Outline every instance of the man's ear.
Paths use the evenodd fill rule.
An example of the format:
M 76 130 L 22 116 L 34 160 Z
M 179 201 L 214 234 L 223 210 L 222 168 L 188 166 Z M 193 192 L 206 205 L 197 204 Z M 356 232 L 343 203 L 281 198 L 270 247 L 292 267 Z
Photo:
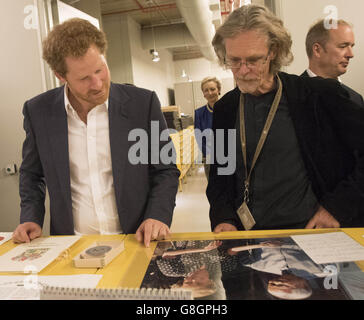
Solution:
M 58 78 L 61 83 L 66 83 L 67 81 L 64 77 L 59 74 L 60 73 L 55 72 L 55 76 Z
M 269 47 L 269 57 L 271 61 L 275 59 L 277 54 L 276 51 L 277 53 L 276 47 L 275 45 L 271 45 L 273 46 Z
M 321 44 L 317 43 L 314 43 L 312 49 L 313 55 L 319 58 L 320 58 L 321 54 L 323 48 L 322 48 Z

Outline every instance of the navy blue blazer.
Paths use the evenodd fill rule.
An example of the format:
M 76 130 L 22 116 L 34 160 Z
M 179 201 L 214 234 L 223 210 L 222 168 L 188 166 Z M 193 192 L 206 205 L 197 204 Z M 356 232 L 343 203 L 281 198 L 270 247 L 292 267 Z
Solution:
M 202 139 L 200 132 L 202 133 L 205 129 L 212 129 L 213 112 L 210 112 L 207 107 L 207 105 L 205 105 L 195 110 L 195 114 L 194 127 L 195 129 L 199 129 L 201 131 L 195 131 L 196 140 L 202 153 L 205 158 L 206 154 L 210 152 L 209 147 L 206 151 L 207 146 L 206 139 Z
M 354 102 L 364 107 L 364 101 L 362 96 L 358 93 L 349 87 L 342 83 L 340 83 L 343 88 L 347 91 L 350 99 Z M 307 70 L 300 75 L 304 77 L 309 77 Z
M 159 133 L 167 128 L 160 106 L 159 100 L 154 92 L 136 87 L 116 84 L 111 83 L 108 107 L 112 168 L 117 208 L 121 226 L 124 233 L 135 233 L 140 224 L 146 219 L 151 218 L 156 219 L 170 226 L 175 205 L 175 197 L 177 192 L 179 172 L 175 164 L 142 164 L 132 165 L 128 160 L 128 150 L 136 141 L 128 141 L 129 132 L 135 128 L 144 129 L 148 134 L 148 154 L 150 159 L 151 141 L 150 136 L 152 120 L 159 121 Z M 67 116 L 64 103 L 64 87 L 60 87 L 41 94 L 26 102 L 23 107 L 25 138 L 22 153 L 23 160 L 20 169 L 19 189 L 21 200 L 20 223 L 31 221 L 43 226 L 45 210 L 44 202 L 45 198 L 45 189 L 47 185 L 50 198 L 50 234 L 55 235 L 69 235 L 74 234 L 70 180 Z M 159 142 L 159 151 L 165 144 L 173 142 L 169 140 Z

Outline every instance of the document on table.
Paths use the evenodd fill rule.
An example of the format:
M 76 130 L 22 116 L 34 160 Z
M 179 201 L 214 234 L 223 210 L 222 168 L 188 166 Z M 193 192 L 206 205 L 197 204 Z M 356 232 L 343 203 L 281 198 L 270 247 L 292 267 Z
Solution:
M 21 276 L 0 276 L 0 300 L 40 300 L 40 290 L 45 286 L 68 287 L 72 287 L 76 286 L 82 288 L 95 288 L 102 277 L 102 275 L 86 274 L 77 275 L 43 276 L 38 276 L 31 274 L 33 275 Z
M 343 232 L 332 232 L 330 233 L 301 235 L 290 236 L 297 244 L 316 264 L 321 264 L 356 261 L 364 260 L 364 247 Z
M 12 232 L 0 232 L 0 245 L 1 245 L 6 242 L 12 238 Z
M 80 236 L 60 236 L 58 237 L 52 237 L 38 238 L 33 240 L 29 243 L 24 243 L 17 246 L 15 248 L 0 256 L 0 272 L 20 272 L 24 273 L 33 272 L 39 272 L 73 244 L 80 239 Z

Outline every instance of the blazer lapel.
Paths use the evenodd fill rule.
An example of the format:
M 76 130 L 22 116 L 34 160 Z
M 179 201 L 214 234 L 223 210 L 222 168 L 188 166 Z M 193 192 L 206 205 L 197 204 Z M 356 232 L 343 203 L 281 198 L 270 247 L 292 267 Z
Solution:
M 69 154 L 68 145 L 68 130 L 67 117 L 64 104 L 64 87 L 62 86 L 56 94 L 55 102 L 47 108 L 47 114 L 45 114 L 45 123 L 49 137 L 50 148 L 53 161 L 58 177 L 61 191 L 69 209 L 69 212 L 72 213 L 72 208 L 70 184 Z
M 123 87 L 111 83 L 110 90 L 108 111 L 109 115 L 109 129 L 110 143 L 112 166 L 114 184 L 117 206 L 120 218 L 122 218 L 121 211 L 122 213 L 122 206 L 121 199 L 123 183 L 125 176 L 125 167 L 128 157 L 129 144 L 128 140 L 128 136 L 131 129 L 129 120 L 128 119 L 127 105 L 126 104 L 130 98 L 122 88 Z
M 305 77 L 309 77 L 309 75 L 306 69 L 300 76 Z

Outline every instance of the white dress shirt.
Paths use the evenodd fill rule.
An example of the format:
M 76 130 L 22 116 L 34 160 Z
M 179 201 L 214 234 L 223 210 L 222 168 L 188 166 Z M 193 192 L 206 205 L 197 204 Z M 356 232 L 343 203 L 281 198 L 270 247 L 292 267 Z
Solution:
M 307 70 L 306 70 L 310 78 L 311 77 L 317 77 L 317 76 L 313 71 L 308 68 Z M 339 76 L 337 79 L 340 83 L 342 82 Z
M 297 276 L 305 278 L 320 277 L 325 277 L 329 274 L 324 272 L 323 265 L 316 265 L 296 244 L 285 244 L 276 248 L 272 247 L 264 248 L 261 249 L 261 255 L 259 260 L 246 265 L 247 266 L 259 271 L 270 273 L 278 275 L 282 275 L 283 270 L 288 270 Z
M 77 113 L 70 103 L 67 96 L 68 90 L 66 84 L 64 97 L 68 126 L 68 137 L 72 207 L 75 234 L 117 234 L 122 232 L 117 211 L 113 180 L 109 134 L 108 107 L 108 100 L 104 103 L 93 108 L 87 115 L 87 125 L 80 119 Z

